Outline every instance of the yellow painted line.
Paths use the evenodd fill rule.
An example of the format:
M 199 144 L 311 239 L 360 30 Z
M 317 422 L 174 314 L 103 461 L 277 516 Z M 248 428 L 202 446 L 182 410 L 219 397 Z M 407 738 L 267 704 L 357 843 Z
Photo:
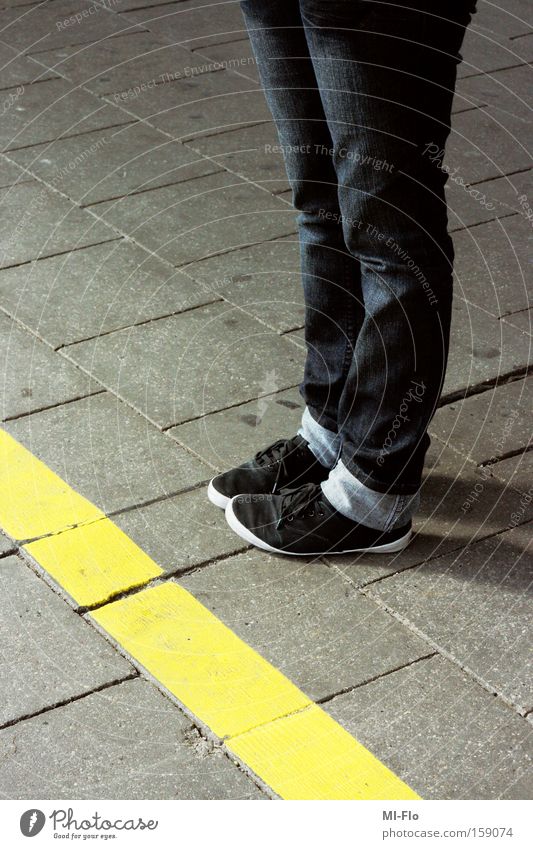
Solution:
M 163 570 L 118 527 L 109 519 L 105 518 L 99 521 L 62 532 L 56 535 L 45 537 L 24 547 L 38 564 L 49 573 L 54 580 L 64 588 L 78 605 L 87 606 L 106 602 L 111 596 L 140 585 L 162 574 Z
M 4 430 L 0 428 L 0 524 L 9 535 L 20 541 L 56 532 L 76 524 L 95 520 L 104 516 L 100 510 L 80 495 Z
M 93 618 L 154 677 L 221 738 L 232 736 L 309 705 L 311 700 L 284 676 L 244 642 L 181 586 L 173 582 L 167 582 L 102 607 L 92 613 Z
M 420 797 L 289 680 L 234 633 L 180 585 L 170 580 L 102 606 L 91 614 L 96 623 L 205 726 L 225 741 L 227 748 L 283 799 L 416 799 Z M 82 497 L 4 431 L 0 430 L 0 526 L 17 539 L 44 537 L 24 546 L 30 555 L 80 605 L 103 603 L 115 594 L 164 574 L 162 569 L 97 508 Z
M 313 705 L 300 713 L 282 718 L 232 739 L 227 742 L 228 749 L 247 765 L 283 798 L 294 800 L 415 800 L 421 798 L 317 705 Z

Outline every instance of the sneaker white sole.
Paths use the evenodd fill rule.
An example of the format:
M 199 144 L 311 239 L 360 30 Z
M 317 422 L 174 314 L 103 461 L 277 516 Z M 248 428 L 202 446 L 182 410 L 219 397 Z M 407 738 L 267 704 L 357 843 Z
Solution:
M 402 551 L 409 543 L 412 536 L 412 531 L 410 530 L 403 536 L 390 543 L 364 548 L 345 549 L 311 552 L 297 552 L 278 549 L 269 545 L 254 534 L 239 521 L 235 515 L 233 510 L 232 503 L 233 499 L 229 499 L 225 511 L 226 520 L 233 531 L 246 541 L 251 544 L 257 547 L 270 552 L 293 556 L 319 556 L 323 554 L 375 553 L 377 554 L 394 553 Z
M 213 484 L 213 481 L 211 480 L 208 485 L 207 491 L 207 495 L 210 501 L 216 506 L 224 510 L 230 502 L 230 498 L 217 491 Z

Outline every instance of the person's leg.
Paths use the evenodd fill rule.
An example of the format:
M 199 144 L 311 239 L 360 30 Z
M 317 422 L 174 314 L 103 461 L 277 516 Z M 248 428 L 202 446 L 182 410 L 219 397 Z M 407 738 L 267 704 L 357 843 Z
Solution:
M 395 552 L 408 544 L 428 439 L 427 428 L 441 391 L 447 360 L 452 291 L 453 248 L 448 234 L 444 191 L 445 173 L 435 165 L 434 151 L 443 149 L 450 127 L 450 114 L 460 45 L 475 5 L 474 0 L 330 0 L 300 0 L 300 11 L 332 141 L 346 248 L 360 263 L 364 317 L 339 403 L 337 418 L 343 444 L 341 458 L 325 482 L 267 496 L 254 503 L 245 496 L 233 497 L 226 509 L 227 522 L 245 540 L 267 550 L 301 555 L 348 551 Z
M 344 515 L 375 528 L 387 530 L 406 523 L 415 508 L 428 439 L 427 428 L 441 391 L 447 360 L 452 291 L 453 248 L 447 229 L 444 174 L 426 152 L 443 148 L 450 129 L 450 114 L 461 42 L 475 4 L 470 0 L 406 0 L 402 3 L 361 0 L 299 0 L 310 53 L 334 147 L 334 161 L 339 187 L 338 194 L 347 248 L 360 263 L 365 316 L 339 402 L 338 425 L 343 441 L 341 461 L 322 488 L 331 504 Z
M 301 20 L 298 0 L 243 0 L 241 6 L 252 44 L 266 98 L 274 119 L 284 154 L 287 173 L 293 192 L 293 204 L 299 212 L 298 220 L 302 278 L 305 302 L 305 333 L 307 353 L 301 392 L 307 405 L 300 432 L 323 463 L 331 467 L 337 458 L 341 441 L 334 438 L 337 431 L 337 412 L 352 359 L 354 347 L 363 319 L 359 261 L 346 248 L 338 198 L 337 177 L 332 158 L 333 143 L 325 115 Z

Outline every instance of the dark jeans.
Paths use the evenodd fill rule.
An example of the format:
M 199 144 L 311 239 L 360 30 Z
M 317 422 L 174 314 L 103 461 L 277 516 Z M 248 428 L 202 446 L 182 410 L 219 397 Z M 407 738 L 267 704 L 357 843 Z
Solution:
M 463 35 L 476 6 L 473 0 L 391 0 L 244 0 L 241 4 L 267 99 L 277 128 L 299 218 L 302 275 L 306 307 L 305 327 L 307 352 L 302 394 L 315 421 L 342 436 L 342 462 L 357 479 L 374 491 L 409 494 L 418 491 L 428 440 L 427 429 L 441 392 L 447 360 L 452 293 L 453 246 L 448 234 L 445 194 L 446 173 L 435 160 L 435 150 L 442 151 L 450 129 L 450 113 Z

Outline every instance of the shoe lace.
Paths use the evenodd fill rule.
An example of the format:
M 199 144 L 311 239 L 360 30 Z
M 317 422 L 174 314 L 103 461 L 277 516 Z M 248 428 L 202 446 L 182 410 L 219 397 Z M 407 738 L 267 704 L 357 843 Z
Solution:
M 295 439 L 281 439 L 264 449 L 256 453 L 254 460 L 260 465 L 277 465 L 276 479 L 272 491 L 276 491 L 278 482 L 282 474 L 287 478 L 289 475 L 288 463 L 297 455 L 301 455 L 303 451 L 303 446 L 299 445 Z
M 306 515 L 312 517 L 316 514 L 322 517 L 324 513 L 319 504 L 322 495 L 322 491 L 320 485 L 309 483 L 296 489 L 283 491 L 282 501 L 280 515 L 277 524 L 278 528 L 287 522 L 291 522 L 297 517 Z

